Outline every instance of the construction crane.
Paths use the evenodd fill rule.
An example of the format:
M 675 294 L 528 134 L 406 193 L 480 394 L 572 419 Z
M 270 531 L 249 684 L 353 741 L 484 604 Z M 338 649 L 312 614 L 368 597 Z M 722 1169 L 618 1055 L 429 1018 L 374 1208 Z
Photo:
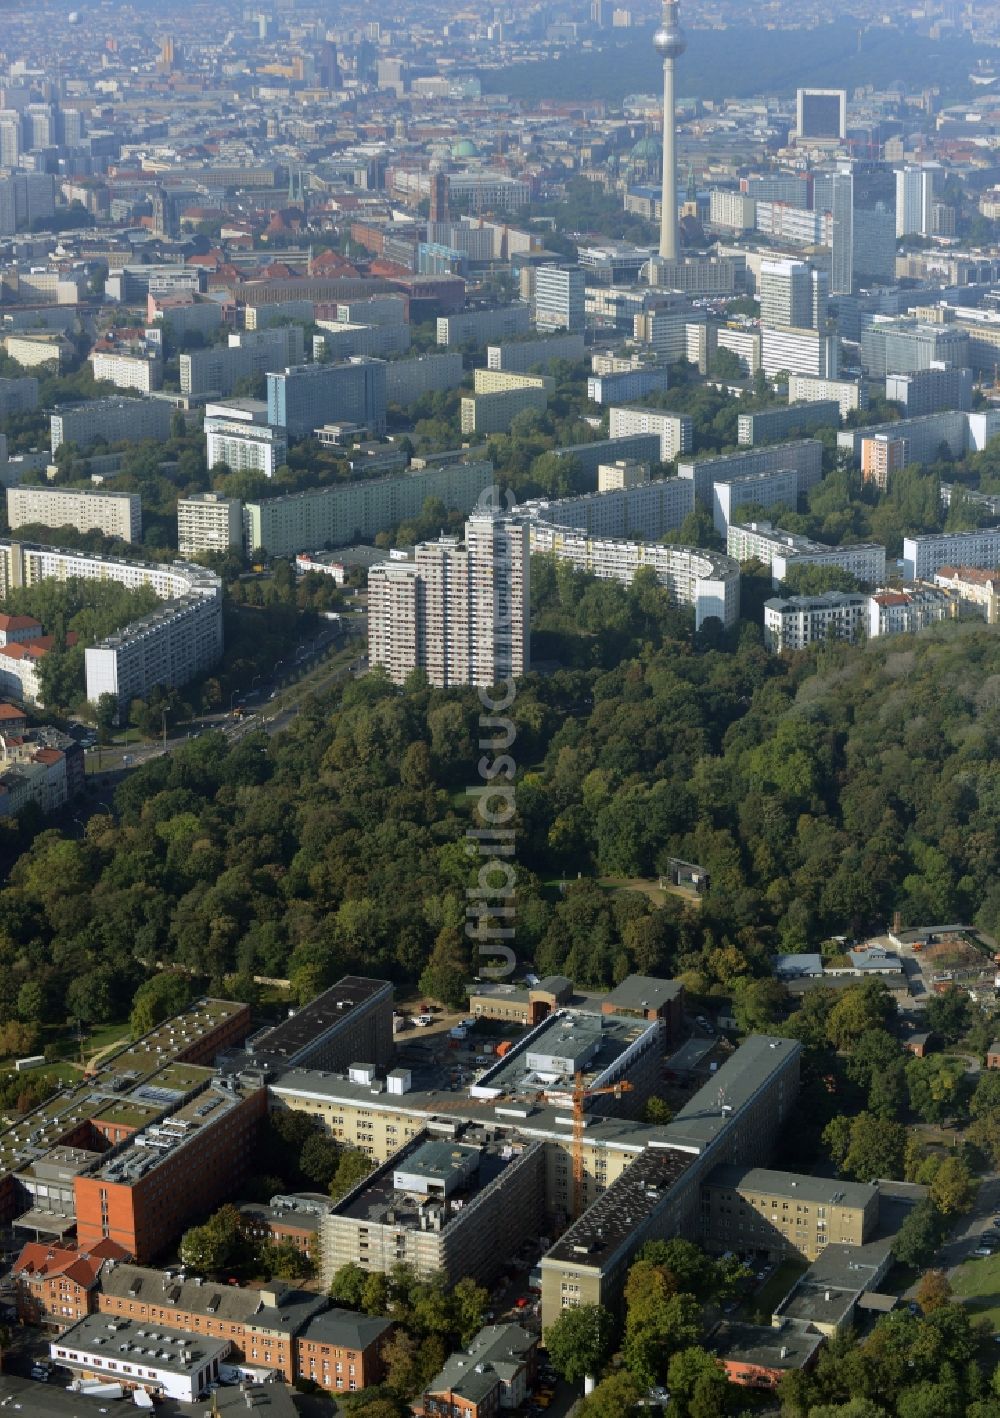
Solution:
M 573 1118 L 572 1151 L 573 1181 L 573 1213 L 574 1219 L 582 1214 L 584 1207 L 584 1157 L 583 1150 L 584 1128 L 584 1108 L 587 1100 L 597 1096 L 612 1095 L 619 1099 L 625 1092 L 632 1091 L 633 1085 L 624 1079 L 612 1085 L 592 1089 L 586 1085 L 581 1071 L 576 1071 L 574 1078 L 574 1086 L 572 1096 Z

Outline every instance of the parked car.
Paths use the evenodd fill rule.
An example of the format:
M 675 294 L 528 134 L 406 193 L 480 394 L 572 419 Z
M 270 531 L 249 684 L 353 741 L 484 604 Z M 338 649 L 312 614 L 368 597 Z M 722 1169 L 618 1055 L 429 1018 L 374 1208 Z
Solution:
M 994 1252 L 993 1247 L 984 1245 L 976 1248 L 974 1254 L 979 1257 L 988 1257 L 992 1256 Z

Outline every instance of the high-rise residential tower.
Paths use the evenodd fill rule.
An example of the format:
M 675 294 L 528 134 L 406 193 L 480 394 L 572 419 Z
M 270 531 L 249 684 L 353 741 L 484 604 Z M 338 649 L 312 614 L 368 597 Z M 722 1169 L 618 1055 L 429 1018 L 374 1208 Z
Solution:
M 664 0 L 662 21 L 653 38 L 654 47 L 663 57 L 663 141 L 661 222 L 659 252 L 661 259 L 670 261 L 678 259 L 678 244 L 675 110 L 675 61 L 686 51 L 686 39 L 678 21 L 678 0 Z
M 527 520 L 489 509 L 472 513 L 466 524 L 464 544 L 451 536 L 416 546 L 413 561 L 391 561 L 371 568 L 369 575 L 369 654 L 372 665 L 383 666 L 393 681 L 401 684 L 416 667 L 424 670 L 432 686 L 470 685 L 488 686 L 525 673 L 529 665 L 529 548 Z

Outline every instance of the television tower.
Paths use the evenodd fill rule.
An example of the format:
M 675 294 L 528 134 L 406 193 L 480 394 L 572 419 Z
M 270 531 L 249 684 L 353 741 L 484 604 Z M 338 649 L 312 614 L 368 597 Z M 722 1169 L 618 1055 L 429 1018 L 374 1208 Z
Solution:
M 678 21 L 678 0 L 664 0 L 662 21 L 653 38 L 654 47 L 663 57 L 663 142 L 661 218 L 659 255 L 663 261 L 677 260 L 678 249 L 675 108 L 675 61 L 686 51 L 686 39 Z

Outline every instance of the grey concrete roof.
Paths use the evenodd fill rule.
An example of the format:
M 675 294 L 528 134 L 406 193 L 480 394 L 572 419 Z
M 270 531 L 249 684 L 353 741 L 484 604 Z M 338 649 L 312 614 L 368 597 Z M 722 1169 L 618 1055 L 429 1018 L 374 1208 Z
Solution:
M 16 1412 L 14 1405 L 21 1404 L 20 1412 L 33 1418 L 96 1418 L 103 1406 L 110 1412 L 132 1413 L 140 1411 L 127 1404 L 115 1405 L 68 1391 L 54 1383 L 45 1384 L 11 1375 L 1 1375 L 0 1380 L 0 1401 L 11 1400 L 3 1412 Z M 215 1394 L 220 1415 L 244 1415 L 259 1412 L 267 1418 L 298 1418 L 291 1391 L 282 1384 L 273 1383 L 242 1390 L 239 1386 L 221 1387 Z M 159 1418 L 204 1418 L 206 1400 L 190 1403 L 169 1399 L 162 1399 L 157 1402 L 155 1411 Z M 247 1392 L 256 1401 L 248 1408 Z
M 97 1313 L 85 1317 L 51 1341 L 54 1346 L 100 1356 L 104 1359 L 120 1359 L 143 1367 L 184 1375 L 196 1375 L 213 1357 L 223 1358 L 230 1349 L 230 1342 L 166 1327 L 157 1322 L 140 1322 Z
M 392 1328 L 392 1322 L 385 1318 L 369 1316 L 339 1308 L 332 1308 L 310 1318 L 300 1333 L 300 1338 L 313 1341 L 361 1351 L 366 1349 Z
M 720 1359 L 786 1371 L 802 1368 L 812 1357 L 824 1340 L 821 1334 L 807 1330 L 804 1326 L 789 1323 L 780 1328 L 743 1323 L 722 1321 L 708 1338 L 708 1346 Z
M 123 1262 L 108 1263 L 102 1269 L 99 1280 L 100 1293 L 149 1305 L 163 1306 L 241 1323 L 252 1323 L 256 1329 L 295 1333 L 309 1315 L 325 1302 L 324 1297 L 307 1292 L 287 1289 L 282 1281 L 262 1291 L 189 1277 Z M 276 1308 L 267 1302 L 275 1293 L 281 1302 Z
M 474 1402 L 482 1402 L 498 1383 L 509 1382 L 526 1361 L 538 1340 L 517 1324 L 489 1326 L 477 1334 L 467 1350 L 453 1353 L 426 1390 L 430 1393 L 455 1392 Z
M 722 1189 L 761 1192 L 793 1200 L 808 1201 L 821 1205 L 840 1205 L 863 1208 L 878 1194 L 878 1188 L 869 1184 L 760 1168 L 741 1167 L 736 1165 L 722 1164 L 713 1169 L 704 1185 Z
M 672 979 L 662 979 L 634 974 L 628 976 L 607 995 L 605 1002 L 617 1008 L 628 1009 L 644 1009 L 657 1010 L 665 1004 L 677 999 L 684 989 L 680 981 Z
M 799 1041 L 754 1034 L 719 1069 L 709 1084 L 698 1091 L 678 1112 L 673 1120 L 662 1130 L 668 1145 L 699 1153 L 705 1150 L 728 1124 L 733 1113 L 743 1107 L 769 1079 L 778 1063 L 802 1051 Z

